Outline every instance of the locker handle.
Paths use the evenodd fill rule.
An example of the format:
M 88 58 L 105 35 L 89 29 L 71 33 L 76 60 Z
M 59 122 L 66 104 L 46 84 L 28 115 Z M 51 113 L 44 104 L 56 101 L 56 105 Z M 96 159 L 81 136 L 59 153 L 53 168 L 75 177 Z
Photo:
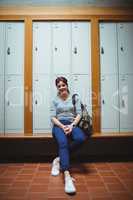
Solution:
M 121 46 L 120 48 L 122 52 L 124 52 L 124 48 Z
M 77 47 L 74 47 L 74 54 L 77 54 Z
M 57 47 L 55 47 L 54 50 L 57 51 Z
M 10 47 L 8 47 L 7 51 L 7 55 L 10 55 L 11 51 L 10 53 Z
M 7 105 L 10 106 L 10 102 L 8 100 Z
M 101 47 L 101 54 L 104 54 L 104 49 L 105 48 Z
M 35 104 L 37 105 L 37 100 L 35 100 Z
M 125 102 L 123 98 L 122 100 L 122 106 L 124 109 L 125 106 Z
M 102 104 L 105 104 L 105 102 L 106 101 L 102 100 Z
M 35 47 L 35 51 L 38 51 L 38 49 L 39 48 Z

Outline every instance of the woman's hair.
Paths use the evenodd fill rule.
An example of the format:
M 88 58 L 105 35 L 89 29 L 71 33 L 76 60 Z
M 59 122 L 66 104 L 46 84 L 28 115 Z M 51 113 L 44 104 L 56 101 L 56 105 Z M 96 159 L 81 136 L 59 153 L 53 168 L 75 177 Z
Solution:
M 66 84 L 68 88 L 68 82 L 66 78 L 64 77 L 57 77 L 55 81 L 55 83 L 56 87 L 61 80 L 64 84 Z M 68 91 L 67 89 L 68 93 L 70 93 L 69 88 Z
M 55 81 L 56 87 L 60 81 L 61 81 L 68 86 L 68 82 L 66 78 L 64 77 L 57 77 Z

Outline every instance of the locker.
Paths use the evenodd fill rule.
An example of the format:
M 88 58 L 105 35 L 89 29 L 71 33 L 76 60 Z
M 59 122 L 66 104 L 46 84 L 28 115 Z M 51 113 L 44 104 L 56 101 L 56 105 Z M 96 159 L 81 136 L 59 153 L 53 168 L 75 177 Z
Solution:
M 100 58 L 101 74 L 114 74 L 118 73 L 117 53 L 117 34 L 116 23 L 100 23 L 99 27 L 100 37 Z
M 133 74 L 133 23 L 131 22 L 129 23 L 118 23 L 117 28 L 118 26 L 118 51 L 119 67 L 119 73 L 122 74 Z
M 91 40 L 90 23 L 88 22 L 72 22 L 72 73 L 75 74 L 91 74 Z
M 120 75 L 119 79 L 120 93 L 120 124 L 121 122 L 120 127 L 120 131 L 123 132 L 123 131 L 126 132 L 126 131 L 128 132 L 133 131 L 133 88 L 132 90 L 133 82 L 133 75 Z
M 24 87 L 23 89 L 24 82 L 23 77 L 18 75 L 7 75 L 5 78 L 5 132 L 8 133 L 23 133 L 24 129 Z
M 10 23 L 6 23 L 5 27 L 6 29 L 6 37 L 5 62 L 5 73 L 10 75 L 13 74 L 23 74 L 24 68 L 24 23 L 22 22 L 12 22 Z
M 0 136 L 2 134 L 3 136 L 4 132 L 4 76 L 2 75 L 0 75 Z
M 91 77 L 88 75 L 73 75 L 72 78 L 72 91 L 73 95 L 75 93 L 79 94 L 81 101 L 85 104 L 86 104 L 90 115 L 92 116 L 92 99 L 91 94 L 92 96 L 91 83 Z
M 54 74 L 66 74 L 70 73 L 71 61 L 71 50 L 70 52 L 71 46 L 71 23 L 67 22 L 56 22 L 52 23 L 52 46 L 53 58 L 52 65 L 53 70 L 52 70 Z
M 34 22 L 33 25 L 33 74 L 50 74 L 51 65 L 52 47 L 52 40 L 51 27 L 51 23 L 49 22 Z
M 118 132 L 119 130 L 119 102 L 118 83 L 118 79 L 117 75 L 102 75 L 101 80 L 101 128 L 102 132 L 112 132 L 110 131 Z
M 5 44 L 4 46 L 5 42 L 5 23 L 0 22 L 0 75 L 4 75 L 4 58 Z
M 33 133 L 44 133 L 49 131 L 50 127 L 50 77 L 46 75 L 35 75 L 33 81 Z

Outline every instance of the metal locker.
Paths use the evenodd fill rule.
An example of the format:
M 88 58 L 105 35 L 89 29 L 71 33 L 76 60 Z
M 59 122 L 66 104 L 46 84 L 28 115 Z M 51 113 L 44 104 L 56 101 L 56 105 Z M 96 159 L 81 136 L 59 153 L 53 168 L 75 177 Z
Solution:
M 116 23 L 100 23 L 99 27 L 100 35 L 100 65 L 101 73 L 102 75 L 107 74 L 114 74 L 118 73 L 117 53 L 117 34 Z
M 21 76 L 24 72 L 24 23 L 22 22 L 9 22 L 11 23 L 6 23 L 6 39 L 5 62 L 5 74 L 10 74 L 8 75 L 15 74 L 21 74 Z
M 118 23 L 117 27 L 118 33 L 118 50 L 119 66 L 119 73 L 122 74 L 133 74 L 133 22 L 128 23 L 126 22 L 124 23 Z
M 67 22 L 53 22 L 52 25 L 52 49 L 53 57 L 52 66 L 52 70 L 54 74 L 66 74 L 70 73 L 71 61 L 71 50 L 70 52 L 71 46 L 71 23 Z
M 51 65 L 52 57 L 52 40 L 51 27 L 51 23 L 49 22 L 33 22 L 33 74 L 50 74 Z
M 4 57 L 5 53 L 4 55 L 5 49 L 5 23 L 0 22 L 0 75 L 4 75 L 4 61 L 5 55 Z
M 72 22 L 72 73 L 75 74 L 91 74 L 91 36 L 90 23 L 88 22 Z
M 92 116 L 92 94 L 91 83 L 91 79 L 90 75 L 73 75 L 72 78 L 72 91 L 73 95 L 75 93 L 79 94 L 81 101 L 85 104 L 86 104 L 88 110 L 90 115 Z
M 3 136 L 4 132 L 4 76 L 2 75 L 0 75 L 0 136 L 2 134 Z
M 7 75 L 5 78 L 5 133 L 23 133 L 24 131 L 24 86 L 23 88 L 24 83 L 23 76 L 19 75 Z
M 4 56 L 5 44 L 4 46 L 5 40 L 5 23 L 1 22 L 0 23 L 0 135 L 2 134 L 3 136 L 4 132 Z
M 133 75 L 120 75 L 119 78 L 120 101 L 120 131 L 123 132 L 132 132 L 133 130 L 133 88 L 132 90 L 133 82 Z
M 101 78 L 101 128 L 102 132 L 119 132 L 119 99 L 118 82 L 118 76 L 116 75 L 102 75 Z
M 49 132 L 50 128 L 50 76 L 44 75 L 35 75 L 33 81 L 33 133 L 45 133 Z

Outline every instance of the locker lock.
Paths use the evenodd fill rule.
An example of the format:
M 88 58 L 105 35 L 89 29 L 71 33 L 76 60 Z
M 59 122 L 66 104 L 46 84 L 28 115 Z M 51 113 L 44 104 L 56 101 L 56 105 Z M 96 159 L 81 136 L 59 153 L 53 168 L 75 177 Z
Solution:
M 120 48 L 123 53 L 124 49 L 124 48 L 121 46 Z
M 54 51 L 57 51 L 57 47 L 53 48 L 56 50 Z
M 102 100 L 102 104 L 105 104 L 105 102 L 106 101 Z
M 7 51 L 7 55 L 10 55 L 11 51 L 10 53 L 10 47 L 8 47 Z
M 101 47 L 101 54 L 104 54 L 104 49 L 105 48 Z
M 77 54 L 77 47 L 74 47 L 74 54 Z

